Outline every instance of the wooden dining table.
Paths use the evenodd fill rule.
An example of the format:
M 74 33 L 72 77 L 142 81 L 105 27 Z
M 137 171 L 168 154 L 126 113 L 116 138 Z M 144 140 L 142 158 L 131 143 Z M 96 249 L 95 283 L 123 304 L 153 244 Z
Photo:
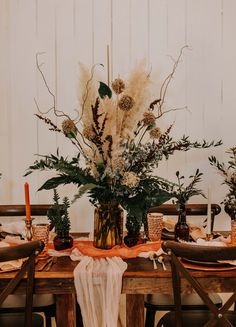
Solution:
M 144 294 L 151 293 L 163 293 L 168 294 L 172 292 L 172 287 L 170 265 L 167 257 L 165 261 L 167 269 L 165 272 L 161 264 L 157 264 L 157 269 L 153 270 L 153 264 L 149 259 L 141 258 L 135 258 L 126 260 L 128 267 L 123 276 L 122 289 L 122 293 L 126 294 L 126 327 L 144 327 Z M 74 283 L 73 270 L 79 262 L 73 261 L 67 256 L 63 257 L 59 257 L 57 261 L 49 271 L 40 271 L 35 273 L 35 293 L 51 293 L 55 294 L 56 300 L 56 318 L 58 327 L 76 327 L 76 295 Z M 224 292 L 232 292 L 236 287 L 236 270 L 222 271 L 192 270 L 192 274 L 197 277 L 207 291 Z M 14 272 L 0 273 L 0 288 L 3 288 L 8 279 L 12 278 Z M 182 292 L 187 293 L 193 292 L 189 284 L 183 279 L 182 288 Z M 24 279 L 15 292 L 22 293 L 22 288 L 24 283 Z

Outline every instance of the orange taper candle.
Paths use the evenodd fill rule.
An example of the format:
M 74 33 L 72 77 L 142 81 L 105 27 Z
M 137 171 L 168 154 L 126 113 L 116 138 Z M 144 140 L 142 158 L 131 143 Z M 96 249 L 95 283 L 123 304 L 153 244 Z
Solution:
M 27 182 L 24 184 L 25 196 L 25 201 L 26 215 L 26 219 L 29 220 L 31 219 L 30 207 L 30 203 L 29 188 L 29 184 Z

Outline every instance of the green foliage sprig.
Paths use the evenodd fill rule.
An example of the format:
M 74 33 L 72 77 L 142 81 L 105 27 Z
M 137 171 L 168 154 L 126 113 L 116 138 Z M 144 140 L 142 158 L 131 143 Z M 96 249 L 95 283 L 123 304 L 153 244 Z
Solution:
M 210 164 L 216 168 L 220 173 L 223 177 L 223 184 L 227 185 L 229 190 L 224 199 L 222 203 L 228 207 L 228 209 L 231 209 L 236 210 L 236 147 L 233 147 L 226 151 L 226 153 L 229 154 L 229 159 L 227 163 L 227 164 L 218 161 L 215 156 L 210 156 L 209 158 Z
M 186 186 L 184 184 L 185 177 L 182 174 L 181 176 L 179 171 L 176 172 L 176 174 L 178 182 L 176 186 L 174 189 L 172 194 L 176 201 L 173 200 L 174 203 L 176 203 L 177 207 L 180 208 L 185 205 L 192 196 L 199 195 L 205 197 L 203 191 L 197 188 L 196 189 L 196 184 L 198 184 L 201 180 L 201 178 L 203 174 L 197 169 L 194 175 L 190 175 L 189 178 L 191 179 L 190 183 Z

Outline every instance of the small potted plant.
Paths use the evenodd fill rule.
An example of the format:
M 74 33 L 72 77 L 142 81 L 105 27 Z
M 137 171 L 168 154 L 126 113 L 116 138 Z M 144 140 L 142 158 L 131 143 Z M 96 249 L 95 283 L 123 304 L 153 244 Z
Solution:
M 176 205 L 179 212 L 178 221 L 175 226 L 175 239 L 177 240 L 181 239 L 182 240 L 188 241 L 189 239 L 189 227 L 186 221 L 186 209 L 185 207 L 187 203 L 190 198 L 191 197 L 195 195 L 202 195 L 204 198 L 205 196 L 201 190 L 196 188 L 196 184 L 200 182 L 201 181 L 201 177 L 203 174 L 197 169 L 194 175 L 189 176 L 190 180 L 192 181 L 188 184 L 190 185 L 185 186 L 183 181 L 185 177 L 180 175 L 180 173 L 178 170 L 176 173 L 177 178 L 178 182 L 176 186 L 174 186 L 173 192 L 172 194 L 176 201 L 174 199 L 173 201 Z
M 68 197 L 64 197 L 63 202 L 63 204 L 59 204 L 60 197 L 59 196 L 56 189 L 54 189 L 54 195 L 53 197 L 54 203 L 48 210 L 47 215 L 50 222 L 53 228 L 55 228 L 56 235 L 53 241 L 55 250 L 62 250 L 67 248 L 71 248 L 73 245 L 73 238 L 69 235 L 70 227 L 71 227 L 70 222 L 68 211 L 68 209 L 70 206 Z

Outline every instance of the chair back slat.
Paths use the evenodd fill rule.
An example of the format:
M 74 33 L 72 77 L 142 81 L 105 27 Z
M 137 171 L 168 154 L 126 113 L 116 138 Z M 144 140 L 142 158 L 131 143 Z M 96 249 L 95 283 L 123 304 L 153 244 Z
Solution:
M 21 204 L 17 204 L 15 205 L 0 205 L 0 217 L 20 216 L 26 216 L 25 205 Z M 31 207 L 31 215 L 34 216 L 46 216 L 47 214 L 48 209 L 50 208 L 51 204 L 31 204 L 30 209 Z
M 191 244 L 175 242 L 176 241 L 167 241 L 163 243 L 163 248 L 166 248 L 168 246 L 169 249 L 173 250 L 176 256 L 180 257 L 194 260 L 199 261 L 207 261 L 228 260 L 235 260 L 236 258 L 236 246 L 210 246 L 198 245 L 195 243 Z
M 177 216 L 179 213 L 175 204 L 163 204 L 161 205 L 156 207 L 152 207 L 148 209 L 148 213 L 157 212 L 163 213 L 163 215 L 172 216 Z M 207 214 L 207 204 L 205 203 L 203 204 L 187 204 L 186 207 L 186 215 L 189 216 L 206 216 Z M 211 231 L 213 231 L 214 225 L 214 220 L 216 215 L 218 215 L 221 211 L 221 207 L 217 204 L 211 204 Z
M 236 260 L 236 247 L 229 247 L 201 246 L 175 242 L 173 241 L 165 241 L 162 245 L 163 250 L 169 254 L 171 258 L 172 278 L 174 297 L 176 308 L 176 326 L 182 327 L 181 297 L 181 280 L 180 276 L 188 281 L 193 288 L 199 295 L 212 313 L 213 315 L 210 319 L 204 326 L 205 327 L 217 326 L 215 325 L 220 322 L 220 326 L 232 326 L 226 315 L 229 309 L 236 299 L 236 289 L 232 291 L 232 295 L 220 309 L 214 304 L 198 280 L 194 277 L 192 275 L 189 270 L 185 268 L 181 259 L 183 258 L 203 261 L 203 257 L 205 261 L 230 260 Z
M 26 209 L 24 204 L 16 204 L 14 205 L 0 205 L 0 216 L 1 218 L 8 217 L 25 217 L 26 215 Z M 47 216 L 48 210 L 52 205 L 50 204 L 31 204 L 30 208 L 31 210 L 31 215 L 32 217 L 43 216 Z M 61 209 L 61 213 L 63 213 L 64 209 L 63 210 L 63 205 L 60 205 Z M 51 224 L 50 226 L 50 230 L 52 230 L 54 226 Z
M 202 204 L 187 204 L 186 207 L 186 214 L 192 216 L 198 216 L 207 215 L 207 207 L 208 207 L 206 203 Z M 165 215 L 178 215 L 178 211 L 176 205 L 174 204 L 162 204 L 162 205 L 154 207 L 149 208 L 148 211 L 149 212 L 156 212 L 158 211 L 164 214 Z M 217 204 L 211 204 L 211 211 L 215 212 L 214 213 L 214 215 L 218 215 L 221 211 L 221 207 Z

